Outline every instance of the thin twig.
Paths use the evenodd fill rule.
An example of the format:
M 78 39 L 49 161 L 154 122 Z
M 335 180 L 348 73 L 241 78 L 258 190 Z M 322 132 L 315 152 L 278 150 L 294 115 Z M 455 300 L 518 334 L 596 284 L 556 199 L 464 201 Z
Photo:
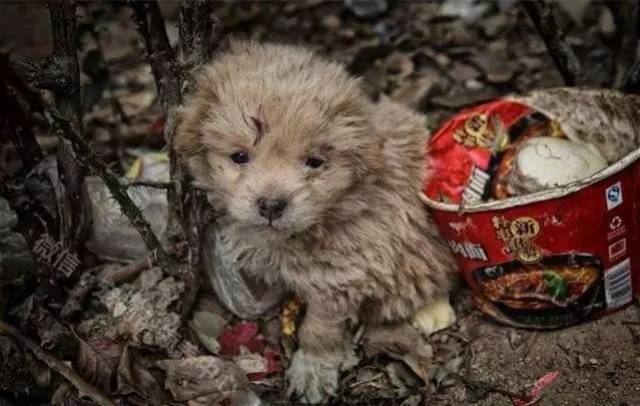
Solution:
M 162 189 L 168 189 L 171 187 L 171 183 L 167 182 L 148 180 L 134 180 L 130 181 L 122 181 L 123 186 L 127 188 L 134 187 L 148 187 Z
M 521 0 L 522 5 L 528 14 L 540 36 L 543 40 L 552 58 L 564 81 L 565 85 L 569 86 L 573 86 L 579 83 L 582 79 L 582 70 L 580 62 L 571 48 L 562 38 L 561 32 L 556 22 L 551 9 L 545 0 Z
M 116 285 L 133 279 L 139 275 L 142 272 L 153 267 L 156 262 L 155 256 L 151 253 L 136 261 L 115 270 L 106 270 L 99 274 L 97 278 L 99 283 L 110 285 Z M 183 252 L 185 247 L 185 243 L 179 243 L 167 247 L 167 252 L 179 258 L 183 256 Z
M 66 366 L 62 361 L 47 353 L 43 349 L 30 339 L 22 334 L 15 328 L 3 320 L 0 320 L 0 334 L 8 335 L 27 348 L 41 361 L 48 365 L 51 369 L 64 377 L 82 393 L 88 396 L 99 405 L 110 406 L 117 405 L 97 388 L 89 383 L 72 369 Z

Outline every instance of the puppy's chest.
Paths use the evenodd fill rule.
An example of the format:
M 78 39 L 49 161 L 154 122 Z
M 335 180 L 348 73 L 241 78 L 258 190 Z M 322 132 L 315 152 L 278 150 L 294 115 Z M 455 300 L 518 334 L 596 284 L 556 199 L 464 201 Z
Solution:
M 234 271 L 249 273 L 272 283 L 286 282 L 292 284 L 291 278 L 296 278 L 302 270 L 314 268 L 317 257 L 295 247 L 284 244 L 277 244 L 258 234 L 250 234 L 242 231 L 232 225 L 220 225 L 216 227 L 215 240 L 215 253 L 219 265 Z
M 216 230 L 215 243 L 215 253 L 218 266 L 222 266 L 235 272 L 245 272 L 272 284 L 284 282 L 290 289 L 302 294 L 306 291 L 340 290 L 346 288 L 348 284 L 344 277 L 340 278 L 340 286 L 336 285 L 337 280 L 335 274 L 345 267 L 347 259 L 333 251 L 309 246 L 295 241 L 279 242 L 270 241 L 263 236 L 243 232 L 233 225 L 217 225 Z

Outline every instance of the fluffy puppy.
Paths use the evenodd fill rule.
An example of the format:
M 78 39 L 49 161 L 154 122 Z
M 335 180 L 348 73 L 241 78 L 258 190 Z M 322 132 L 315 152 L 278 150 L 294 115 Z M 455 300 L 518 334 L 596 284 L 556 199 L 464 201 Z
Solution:
M 235 41 L 227 52 L 202 69 L 180 112 L 175 147 L 188 164 L 195 185 L 209 192 L 209 200 L 222 215 L 217 224 L 217 252 L 225 264 L 275 284 L 284 284 L 309 304 L 298 335 L 300 344 L 287 374 L 291 388 L 305 401 L 320 402 L 337 387 L 338 370 L 350 357 L 349 324 L 356 321 L 371 325 L 412 321 L 426 334 L 452 324 L 455 318 L 447 297 L 455 264 L 446 243 L 441 239 L 419 197 L 427 170 L 424 157 L 428 135 L 421 118 L 406 108 L 388 101 L 373 104 L 360 89 L 359 81 L 349 76 L 341 65 L 323 60 L 301 47 Z

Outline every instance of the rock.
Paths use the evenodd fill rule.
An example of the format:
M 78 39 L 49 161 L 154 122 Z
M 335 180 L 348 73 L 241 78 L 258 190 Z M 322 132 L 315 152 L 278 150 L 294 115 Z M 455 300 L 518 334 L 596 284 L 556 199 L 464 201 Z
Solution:
M 505 61 L 501 58 L 491 53 L 484 53 L 472 57 L 471 61 L 483 71 L 485 72 L 485 76 L 488 82 L 496 84 L 502 84 L 511 81 L 520 67 L 518 62 L 512 61 Z
M 401 77 L 405 77 L 413 73 L 415 67 L 412 58 L 408 54 L 396 51 L 395 51 L 389 55 L 385 61 L 384 64 L 385 69 L 391 74 L 397 75 Z
M 465 92 L 447 95 L 436 96 L 431 99 L 432 106 L 456 110 L 472 105 L 478 104 L 493 98 L 497 95 L 494 89 L 480 89 L 482 90 Z
M 492 69 L 486 72 L 486 78 L 488 82 L 495 84 L 502 84 L 510 82 L 512 80 L 518 69 L 518 67 L 516 64 L 512 64 L 506 63 L 506 64 L 494 66 Z
M 427 100 L 440 86 L 442 79 L 440 75 L 435 70 L 428 70 L 421 73 L 421 75 L 414 80 L 407 79 L 401 83 L 399 87 L 392 92 L 391 97 L 394 100 L 415 109 L 421 109 L 425 104 Z
M 473 90 L 478 90 L 483 88 L 485 84 L 481 82 L 476 79 L 470 79 L 464 82 L 464 84 L 466 89 Z
M 504 29 L 508 22 L 506 14 L 499 13 L 484 19 L 481 24 L 484 33 L 487 37 L 492 38 L 497 36 Z
M 321 23 L 322 27 L 332 32 L 333 32 L 339 29 L 342 24 L 342 23 L 340 19 L 337 15 L 333 14 L 328 14 L 322 18 Z
M 598 21 L 599 27 L 601 33 L 606 36 L 610 36 L 614 34 L 616 30 L 616 27 L 613 15 L 611 11 L 608 7 L 603 7 Z
M 371 18 L 376 17 L 384 13 L 388 9 L 388 4 L 387 0 L 345 0 L 345 7 L 354 13 L 357 17 L 362 18 Z
M 452 67 L 449 68 L 448 73 L 450 77 L 459 82 L 464 82 L 471 79 L 476 79 L 480 77 L 481 73 L 476 69 L 472 66 L 462 63 L 458 61 L 455 61 Z
M 488 11 L 489 7 L 488 3 L 477 3 L 473 0 L 447 0 L 441 7 L 439 11 L 439 15 L 449 17 L 457 17 L 462 19 L 466 23 L 474 23 Z

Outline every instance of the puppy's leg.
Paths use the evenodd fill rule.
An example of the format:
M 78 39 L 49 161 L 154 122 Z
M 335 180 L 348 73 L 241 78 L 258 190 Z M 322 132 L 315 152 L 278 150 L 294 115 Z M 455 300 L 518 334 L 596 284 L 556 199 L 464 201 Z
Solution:
M 428 336 L 436 332 L 449 327 L 453 325 L 456 320 L 456 316 L 447 296 L 441 296 L 436 299 L 417 311 L 414 315 L 412 320 L 412 324 L 419 332 L 425 336 Z
M 347 334 L 345 313 L 336 312 L 334 308 L 329 310 L 327 304 L 309 303 L 304 321 L 299 331 L 298 337 L 300 342 L 300 347 L 293 356 L 292 362 L 287 372 L 287 376 L 289 383 L 289 394 L 295 393 L 302 401 L 310 403 L 319 403 L 335 393 L 338 383 L 338 377 L 340 369 L 353 367 L 358 362 Z

